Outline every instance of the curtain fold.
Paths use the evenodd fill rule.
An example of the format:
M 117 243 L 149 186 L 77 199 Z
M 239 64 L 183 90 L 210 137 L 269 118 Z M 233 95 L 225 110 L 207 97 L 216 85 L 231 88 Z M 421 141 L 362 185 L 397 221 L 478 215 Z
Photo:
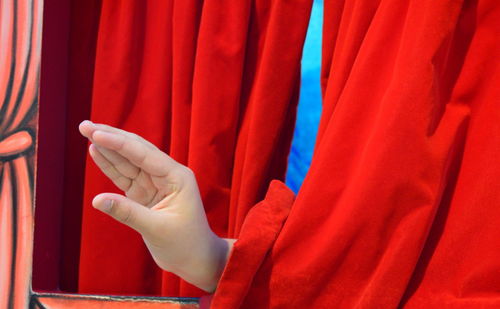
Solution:
M 470 1 L 447 1 L 348 0 L 325 2 L 322 81 L 324 97 L 324 107 L 312 165 L 294 202 L 288 201 L 290 212 L 275 217 L 265 215 L 266 209 L 254 208 L 248 217 L 212 301 L 212 308 L 495 308 L 500 307 L 500 241 L 498 237 L 500 173 L 498 137 L 500 133 L 499 91 L 500 71 L 497 56 L 500 52 L 497 36 L 500 29 L 500 4 L 494 0 Z M 258 235 L 267 240 L 277 232 L 258 229 L 261 222 L 252 219 L 263 216 L 273 221 L 269 225 L 282 225 L 274 243 L 257 251 L 251 243 Z M 247 269 L 245 264 L 257 262 L 260 267 Z
M 186 164 L 195 172 L 211 227 L 221 237 L 237 237 L 243 220 L 250 208 L 263 197 L 271 179 L 283 179 L 293 130 L 300 74 L 300 59 L 311 6 L 311 0 L 283 1 L 263 1 L 103 1 L 100 10 L 92 88 L 91 120 L 105 123 L 134 132 L 153 142 L 181 163 Z M 169 296 L 199 296 L 201 292 L 170 274 L 161 272 L 155 265 L 138 235 L 89 207 L 94 194 L 116 190 L 88 159 L 85 178 L 79 274 L 79 293 L 158 294 Z

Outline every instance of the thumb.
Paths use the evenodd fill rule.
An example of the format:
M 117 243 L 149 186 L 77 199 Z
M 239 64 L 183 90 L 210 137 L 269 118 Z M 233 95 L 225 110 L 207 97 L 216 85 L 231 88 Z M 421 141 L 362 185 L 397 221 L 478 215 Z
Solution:
M 92 203 L 95 208 L 107 214 L 116 220 L 132 228 L 142 234 L 146 233 L 151 227 L 155 219 L 153 212 L 146 207 L 122 195 L 110 193 L 103 193 L 98 195 L 93 199 Z

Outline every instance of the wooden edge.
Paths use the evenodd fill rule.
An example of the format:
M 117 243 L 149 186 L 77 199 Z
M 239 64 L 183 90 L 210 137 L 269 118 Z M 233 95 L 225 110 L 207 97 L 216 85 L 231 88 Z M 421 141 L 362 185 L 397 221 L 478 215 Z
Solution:
M 199 308 L 199 300 L 196 298 L 182 298 L 160 297 L 122 296 L 95 295 L 77 294 L 40 293 L 32 293 L 30 304 L 30 308 L 38 309 L 39 308 L 43 309 L 72 308 L 76 307 L 83 308 L 104 308 L 109 309 L 120 308 L 145 308 L 152 309 L 156 308 L 173 309 L 192 309 Z

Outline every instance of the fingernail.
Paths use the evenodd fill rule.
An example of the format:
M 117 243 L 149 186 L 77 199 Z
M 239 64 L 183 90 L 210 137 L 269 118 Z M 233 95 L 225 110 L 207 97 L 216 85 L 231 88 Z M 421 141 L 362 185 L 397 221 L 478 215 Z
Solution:
M 105 200 L 101 209 L 102 211 L 106 212 L 110 212 L 114 204 L 114 200 Z

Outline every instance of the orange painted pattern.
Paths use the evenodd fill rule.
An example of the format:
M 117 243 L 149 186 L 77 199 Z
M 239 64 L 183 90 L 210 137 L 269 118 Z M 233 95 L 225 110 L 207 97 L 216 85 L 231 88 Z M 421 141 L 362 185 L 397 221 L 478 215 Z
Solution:
M 25 0 L 21 1 L 3 0 L 0 3 L 0 44 L 2 51 L 0 55 L 0 185 L 0 247 L 1 251 L 0 260 L 0 308 L 25 308 L 29 305 L 33 227 L 33 188 L 35 135 L 36 111 L 38 96 L 38 84 L 40 61 L 41 15 L 42 9 L 40 0 Z

